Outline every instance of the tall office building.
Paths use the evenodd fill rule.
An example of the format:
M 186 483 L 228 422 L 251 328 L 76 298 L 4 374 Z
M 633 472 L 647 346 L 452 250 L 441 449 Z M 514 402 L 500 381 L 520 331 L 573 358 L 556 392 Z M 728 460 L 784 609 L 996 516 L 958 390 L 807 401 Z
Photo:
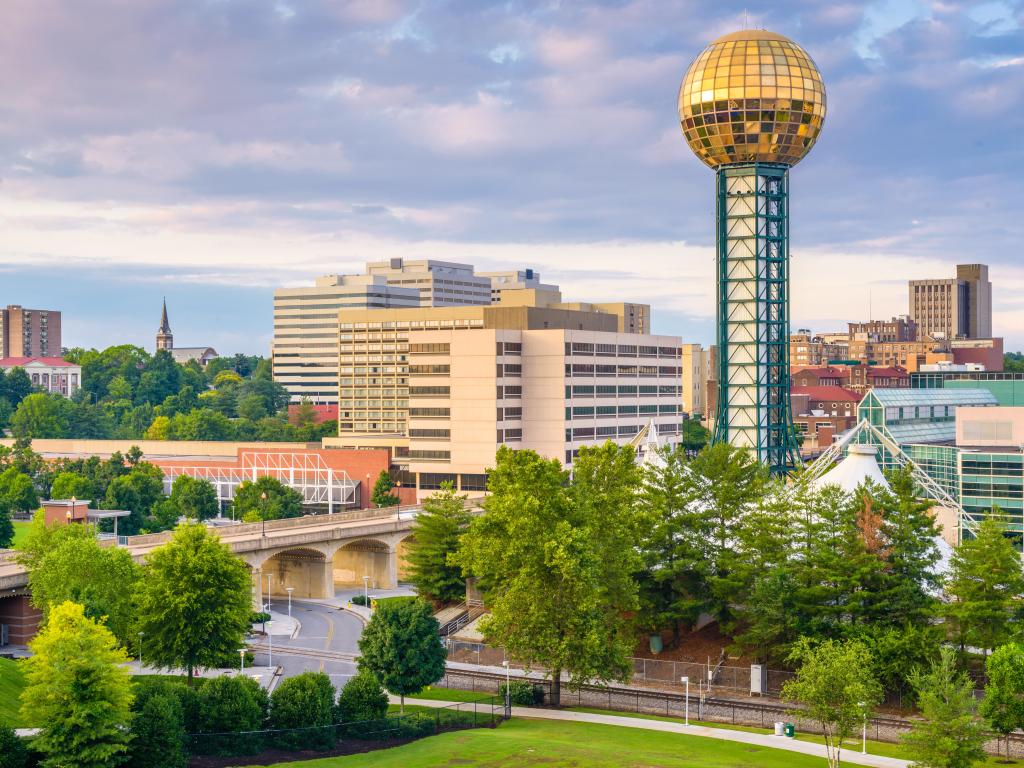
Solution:
M 481 491 L 499 445 L 531 449 L 569 464 L 582 445 L 632 441 L 650 421 L 668 443 L 680 432 L 682 417 L 680 342 L 679 338 L 619 332 L 621 318 L 614 313 L 503 303 L 499 305 L 379 310 L 346 310 L 339 313 L 339 436 L 325 440 L 325 445 L 390 448 L 405 483 L 427 494 L 449 480 L 461 491 Z
M 681 127 L 689 147 L 700 160 L 716 172 L 718 388 L 714 440 L 748 448 L 776 474 L 788 473 L 796 459 L 790 410 L 789 347 L 789 216 L 788 201 L 789 169 L 803 159 L 813 147 L 824 124 L 827 98 L 821 74 L 810 56 L 796 43 L 776 33 L 753 29 L 726 34 L 709 44 L 689 66 L 679 91 L 678 108 Z
M 491 304 L 501 303 L 501 295 L 504 290 L 515 290 L 530 289 L 558 293 L 560 288 L 556 285 L 541 283 L 540 273 L 530 268 L 519 270 L 511 270 L 487 272 L 476 272 L 477 276 L 489 279 L 491 283 Z
M 388 261 L 367 263 L 367 275 L 383 277 L 389 285 L 415 289 L 420 293 L 420 306 L 442 306 L 485 305 L 491 303 L 491 279 L 474 274 L 473 265 L 433 260 L 407 260 L 400 258 L 393 258 Z
M 5 308 L 0 308 L 0 358 L 30 357 L 59 357 L 62 351 L 61 334 L 61 313 L 57 311 L 24 308 L 19 305 L 9 305 Z
M 950 340 L 960 338 L 990 338 L 992 334 L 992 287 L 988 275 L 988 266 L 981 264 L 957 264 L 955 278 L 927 280 L 913 280 L 909 282 L 909 304 L 910 316 L 917 324 L 919 337 L 926 336 L 939 340 Z

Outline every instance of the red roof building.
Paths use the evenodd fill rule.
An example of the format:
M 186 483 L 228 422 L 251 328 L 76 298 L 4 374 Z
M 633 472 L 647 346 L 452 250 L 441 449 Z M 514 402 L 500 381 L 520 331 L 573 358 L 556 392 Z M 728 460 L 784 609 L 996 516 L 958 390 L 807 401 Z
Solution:
M 69 398 L 80 388 L 82 367 L 58 357 L 9 357 L 0 359 L 0 371 L 6 372 L 16 367 L 24 369 L 29 376 L 33 386 L 48 392 L 60 394 Z

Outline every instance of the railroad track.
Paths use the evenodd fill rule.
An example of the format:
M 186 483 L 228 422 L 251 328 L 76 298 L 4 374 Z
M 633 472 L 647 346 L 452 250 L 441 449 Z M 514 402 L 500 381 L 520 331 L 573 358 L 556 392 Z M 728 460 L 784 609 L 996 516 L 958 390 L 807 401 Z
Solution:
M 264 653 L 271 652 L 276 655 L 282 655 L 299 656 L 324 660 L 347 662 L 355 662 L 359 654 L 346 653 L 335 651 L 308 648 L 285 645 L 271 646 L 266 643 L 254 643 L 247 646 L 251 651 Z

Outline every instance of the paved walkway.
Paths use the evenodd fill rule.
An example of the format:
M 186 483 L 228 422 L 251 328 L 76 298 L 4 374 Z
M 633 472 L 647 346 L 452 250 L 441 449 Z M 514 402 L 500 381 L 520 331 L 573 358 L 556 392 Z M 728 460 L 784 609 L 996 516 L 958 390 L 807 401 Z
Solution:
M 689 726 L 676 722 L 591 713 L 523 707 L 512 707 L 512 717 L 589 723 L 634 728 L 745 743 L 770 748 L 796 752 L 825 759 L 826 753 L 824 745 L 765 734 L 696 725 Z M 908 768 L 911 761 L 851 751 L 844 749 L 841 756 L 844 762 L 876 768 Z M 454 702 L 407 698 L 405 703 L 431 707 L 450 707 Z M 392 703 L 399 703 L 399 697 L 390 696 Z

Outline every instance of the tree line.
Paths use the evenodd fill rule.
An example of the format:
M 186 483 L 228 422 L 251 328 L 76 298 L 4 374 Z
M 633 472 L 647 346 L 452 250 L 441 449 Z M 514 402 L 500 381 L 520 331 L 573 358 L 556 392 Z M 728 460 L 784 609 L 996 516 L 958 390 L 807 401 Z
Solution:
M 0 374 L 0 430 L 7 428 L 18 438 L 209 440 L 315 441 L 337 430 L 332 423 L 316 424 L 312 408 L 306 403 L 290 422 L 286 415 L 289 393 L 273 379 L 269 359 L 242 355 L 214 359 L 204 368 L 194 361 L 179 365 L 167 349 L 151 355 L 137 346 L 121 345 L 101 350 L 69 349 L 64 358 L 83 367 L 81 385 L 71 398 L 36 390 L 23 369 L 14 367 L 6 375 Z

